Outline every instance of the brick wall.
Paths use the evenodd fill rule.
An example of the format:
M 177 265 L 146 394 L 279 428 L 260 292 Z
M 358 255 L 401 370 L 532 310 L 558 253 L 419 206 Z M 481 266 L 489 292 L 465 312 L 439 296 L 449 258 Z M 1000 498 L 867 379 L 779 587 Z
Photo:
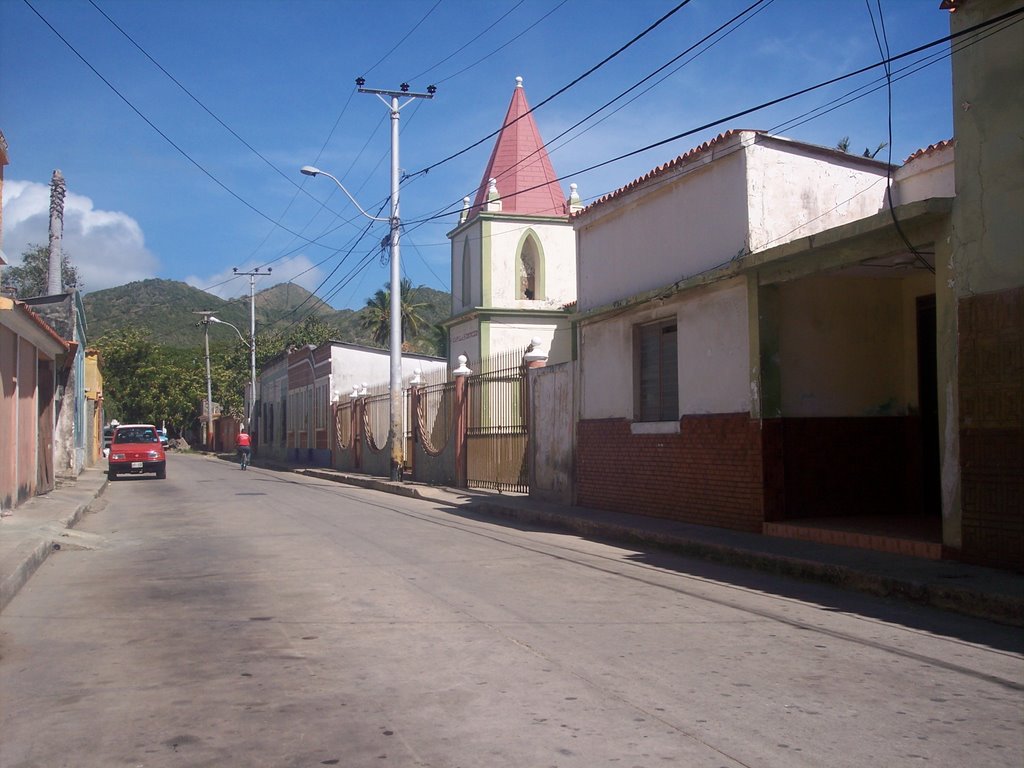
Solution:
M 965 560 L 1024 571 L 1024 287 L 995 293 L 978 295 L 962 300 L 958 306 L 959 340 L 960 441 L 962 508 L 962 556 Z
M 577 479 L 578 505 L 671 519 L 689 523 L 760 532 L 764 516 L 762 469 L 762 438 L 759 424 L 743 413 L 682 417 L 679 434 L 632 435 L 629 421 L 620 419 L 581 421 L 578 426 Z

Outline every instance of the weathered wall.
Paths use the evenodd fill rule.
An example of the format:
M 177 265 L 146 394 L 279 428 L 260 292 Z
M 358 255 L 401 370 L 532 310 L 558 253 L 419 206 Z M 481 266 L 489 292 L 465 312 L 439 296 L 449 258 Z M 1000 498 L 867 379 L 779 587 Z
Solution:
M 811 147 L 779 138 L 760 136 L 746 148 L 747 219 L 749 230 L 747 249 L 756 251 L 803 237 L 876 213 L 882 207 L 886 185 L 886 169 L 882 163 L 828 149 Z
M 916 379 L 908 380 L 905 358 L 907 350 L 905 338 L 915 338 L 915 327 L 906 328 L 901 281 L 895 280 L 822 276 L 779 284 L 779 346 L 783 415 L 799 417 L 832 416 L 876 416 L 905 414 L 916 401 Z
M 592 214 L 585 214 L 577 224 L 579 275 L 579 309 L 585 311 L 607 304 L 623 297 L 664 286 L 727 261 L 741 252 L 746 243 L 746 210 L 743 156 L 737 139 L 715 153 L 716 160 L 709 166 L 710 152 L 646 187 L 604 204 Z
M 634 330 L 637 325 L 676 318 L 677 322 L 681 414 L 728 413 L 750 411 L 746 283 L 739 279 L 673 297 L 663 302 L 649 302 L 625 313 L 581 326 L 581 417 L 585 419 L 634 418 Z
M 529 406 L 530 496 L 536 498 L 566 504 L 572 504 L 573 488 L 574 442 L 573 437 L 574 374 L 572 363 L 543 367 L 527 371 Z
M 485 224 L 483 273 L 490 277 L 484 283 L 483 306 L 522 309 L 557 309 L 576 298 L 575 232 L 567 221 L 554 223 L 541 220 L 517 219 L 510 220 L 494 217 Z M 542 270 L 543 295 L 534 300 L 517 299 L 518 255 L 522 242 L 529 232 L 539 241 L 542 256 L 537 269 Z
M 952 218 L 952 267 L 945 276 L 952 289 L 952 301 L 940 307 L 940 342 L 950 362 L 940 368 L 943 437 L 943 479 L 944 529 L 962 532 L 962 555 L 969 560 L 1024 570 L 1024 413 L 1024 363 L 1021 356 L 1024 308 L 1024 152 L 1024 100 L 1020 96 L 1024 75 L 1024 25 L 1014 23 L 987 37 L 982 45 L 964 46 L 952 56 L 954 130 L 956 137 L 956 195 Z M 964 4 L 950 19 L 953 32 L 1017 8 L 1016 0 L 989 0 Z

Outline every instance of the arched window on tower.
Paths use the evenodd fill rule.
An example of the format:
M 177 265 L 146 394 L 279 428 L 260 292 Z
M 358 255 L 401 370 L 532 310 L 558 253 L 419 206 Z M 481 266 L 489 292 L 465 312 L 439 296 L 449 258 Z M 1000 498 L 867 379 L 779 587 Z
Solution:
M 472 302 L 471 279 L 471 267 L 469 242 L 468 238 L 464 241 L 461 268 L 461 295 L 462 305 L 465 307 L 471 306 Z
M 541 255 L 536 236 L 529 232 L 524 238 L 521 244 L 518 262 L 517 298 L 521 300 L 536 300 L 541 299 Z

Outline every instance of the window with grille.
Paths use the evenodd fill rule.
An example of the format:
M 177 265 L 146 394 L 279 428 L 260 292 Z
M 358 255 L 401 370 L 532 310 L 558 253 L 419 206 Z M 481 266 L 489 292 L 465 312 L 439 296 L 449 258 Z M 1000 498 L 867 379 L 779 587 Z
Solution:
M 674 320 L 638 326 L 635 333 L 636 345 L 636 420 L 645 422 L 678 420 L 679 416 L 677 324 Z

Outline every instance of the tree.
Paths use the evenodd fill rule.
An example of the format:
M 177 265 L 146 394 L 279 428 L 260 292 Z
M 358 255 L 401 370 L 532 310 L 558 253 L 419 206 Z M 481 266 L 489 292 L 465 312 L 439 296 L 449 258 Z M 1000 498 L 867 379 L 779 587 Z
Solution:
M 862 154 L 863 157 L 871 159 L 875 158 L 880 151 L 888 145 L 888 142 L 881 142 L 873 152 L 870 148 L 865 148 Z M 844 136 L 837 142 L 836 149 L 845 153 L 849 153 L 850 147 L 850 140 L 849 136 Z
M 17 266 L 6 267 L 3 273 L 4 282 L 10 286 L 16 298 L 26 299 L 46 295 L 48 287 L 49 261 L 49 246 L 37 245 L 29 245 L 22 255 L 22 263 Z M 69 254 L 63 250 L 61 262 L 62 284 L 67 292 L 81 287 L 77 268 L 71 265 Z
M 390 338 L 390 313 L 391 295 L 390 288 L 387 284 L 383 289 L 378 290 L 368 301 L 363 310 L 362 325 L 364 329 L 371 331 L 373 342 L 381 346 L 387 346 Z M 427 304 L 415 302 L 415 292 L 410 279 L 402 278 L 400 286 L 401 336 L 403 342 L 418 335 L 424 323 L 421 311 Z
M 161 425 L 166 422 L 172 434 L 179 436 L 191 430 L 199 421 L 201 404 L 205 398 L 205 365 L 188 351 L 168 349 L 153 342 L 147 333 L 136 329 L 122 329 L 104 335 L 95 343 L 100 352 L 100 364 L 104 382 L 104 403 L 107 416 L 125 423 L 137 422 Z

